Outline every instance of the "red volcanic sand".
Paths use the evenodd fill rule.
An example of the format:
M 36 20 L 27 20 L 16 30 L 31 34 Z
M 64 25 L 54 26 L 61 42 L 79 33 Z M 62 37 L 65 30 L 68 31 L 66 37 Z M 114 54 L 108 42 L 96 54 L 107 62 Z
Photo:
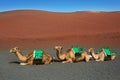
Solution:
M 120 12 L 81 12 L 65 13 L 49 12 L 45 11 L 27 10 L 18 10 L 20 11 L 15 11 L 1 12 L 0 15 L 0 47 L 3 48 L 10 48 L 16 46 L 24 48 L 36 48 L 53 47 L 56 45 L 70 46 L 73 45 L 79 45 L 87 47 L 95 47 L 108 46 L 117 48 L 120 47 Z

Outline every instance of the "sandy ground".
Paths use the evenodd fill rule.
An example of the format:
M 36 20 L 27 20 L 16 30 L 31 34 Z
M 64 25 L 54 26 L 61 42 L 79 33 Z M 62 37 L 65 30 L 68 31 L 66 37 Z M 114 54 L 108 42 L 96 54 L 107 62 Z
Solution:
M 0 80 L 120 80 L 120 52 L 117 53 L 117 57 L 115 61 L 111 61 L 97 62 L 93 60 L 87 63 L 86 62 L 70 63 L 63 64 L 60 62 L 56 60 L 58 60 L 55 54 L 55 51 L 53 50 L 46 50 L 48 53 L 48 51 L 51 52 L 52 55 L 56 57 L 55 62 L 53 64 L 49 65 L 33 65 L 21 66 L 19 65 L 19 61 L 15 55 L 8 52 L 1 52 L 0 55 Z M 25 54 L 26 54 L 26 51 L 22 52 Z

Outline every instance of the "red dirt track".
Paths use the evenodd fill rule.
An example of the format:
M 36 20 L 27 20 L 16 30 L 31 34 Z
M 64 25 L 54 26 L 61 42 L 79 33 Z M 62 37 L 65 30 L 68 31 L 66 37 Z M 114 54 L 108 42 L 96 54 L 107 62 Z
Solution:
M 81 45 L 87 47 L 95 47 L 108 46 L 116 48 L 119 48 L 120 46 L 120 12 L 87 12 L 89 11 L 83 12 L 64 13 L 50 12 L 45 11 L 29 10 L 18 10 L 14 11 L 2 12 L 0 14 L 0 48 L 10 48 L 16 46 L 23 48 L 28 48 L 53 47 L 56 45 L 61 45 L 70 47 L 72 45 Z

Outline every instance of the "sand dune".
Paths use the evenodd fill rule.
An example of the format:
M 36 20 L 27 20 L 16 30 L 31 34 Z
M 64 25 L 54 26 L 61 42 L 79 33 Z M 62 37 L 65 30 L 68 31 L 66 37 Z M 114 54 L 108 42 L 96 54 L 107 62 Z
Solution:
M 23 48 L 29 48 L 48 47 L 52 47 L 55 45 L 61 45 L 66 46 L 75 45 L 77 44 L 82 45 L 86 47 L 93 47 L 108 46 L 116 48 L 118 48 L 120 47 L 119 43 L 120 45 L 120 12 L 95 12 L 91 11 L 67 13 L 48 12 L 46 11 L 26 10 L 18 10 L 16 11 L 1 12 L 0 15 L 0 47 L 3 48 L 9 48 L 13 46 L 19 46 Z

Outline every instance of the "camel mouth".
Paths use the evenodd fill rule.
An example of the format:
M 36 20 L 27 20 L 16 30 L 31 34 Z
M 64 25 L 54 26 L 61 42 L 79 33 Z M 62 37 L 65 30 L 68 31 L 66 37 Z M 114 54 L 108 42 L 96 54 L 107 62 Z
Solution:
M 12 49 L 8 52 L 13 53 L 14 53 L 14 49 L 13 51 Z
M 62 46 L 55 46 L 54 49 L 62 49 Z
M 55 50 L 60 48 L 57 46 L 54 47 Z
M 57 49 L 56 45 L 54 48 L 55 49 Z
M 11 53 L 12 53 L 12 50 L 8 51 Z

